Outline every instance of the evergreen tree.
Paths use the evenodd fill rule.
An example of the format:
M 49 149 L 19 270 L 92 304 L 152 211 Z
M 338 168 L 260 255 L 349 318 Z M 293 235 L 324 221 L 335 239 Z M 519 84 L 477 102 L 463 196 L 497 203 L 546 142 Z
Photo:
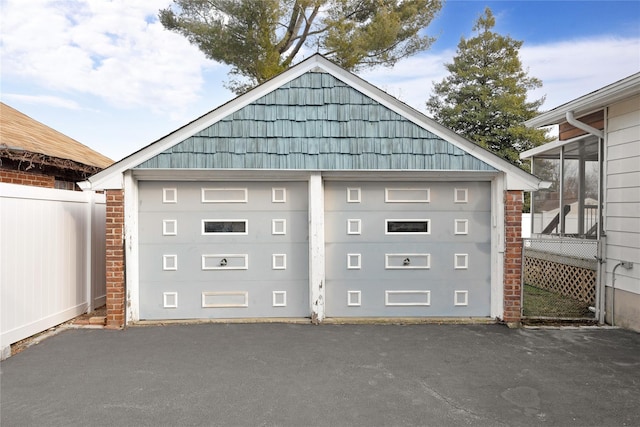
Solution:
M 227 87 L 239 94 L 289 68 L 304 49 L 320 52 L 344 68 L 354 71 L 360 68 L 380 65 L 391 66 L 399 60 L 429 48 L 435 39 L 422 33 L 442 7 L 442 0 L 191 0 L 174 0 L 173 5 L 160 11 L 159 18 L 164 27 L 183 35 L 209 58 L 231 66 L 231 78 Z
M 529 165 L 519 161 L 519 153 L 547 142 L 546 131 L 524 127 L 523 122 L 538 115 L 538 110 L 545 98 L 527 102 L 527 91 L 541 87 L 542 83 L 539 79 L 528 76 L 519 58 L 519 50 L 524 43 L 491 31 L 495 24 L 495 19 L 490 9 L 486 8 L 484 13 L 473 26 L 476 36 L 469 39 L 461 38 L 453 62 L 445 65 L 450 74 L 439 83 L 434 83 L 434 93 L 427 102 L 427 109 L 438 122 L 515 164 L 529 170 Z

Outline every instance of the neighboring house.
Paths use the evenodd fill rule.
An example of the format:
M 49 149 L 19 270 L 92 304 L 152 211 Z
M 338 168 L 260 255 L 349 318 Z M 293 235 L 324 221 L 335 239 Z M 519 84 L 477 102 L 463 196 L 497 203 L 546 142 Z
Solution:
M 524 191 L 537 191 L 542 181 L 451 131 L 317 54 L 251 91 L 210 112 L 82 182 L 83 189 L 107 190 L 107 326 L 114 327 L 145 319 L 262 318 L 302 318 L 397 317 L 438 317 L 500 319 L 510 323 L 520 321 L 521 243 L 520 222 Z
M 27 116 L 4 103 L 0 103 L 0 182 L 42 187 L 72 190 L 80 190 L 75 184 L 100 171 L 113 163 L 113 161 L 69 137 Z
M 521 154 L 521 158 L 532 158 L 533 174 L 553 183 L 549 190 L 537 192 L 532 198 L 533 235 L 559 239 L 569 237 L 598 240 L 600 245 L 601 286 L 607 286 L 599 305 L 600 320 L 640 331 L 640 72 L 569 102 L 526 122 L 527 127 L 541 127 L 559 125 L 559 139 Z

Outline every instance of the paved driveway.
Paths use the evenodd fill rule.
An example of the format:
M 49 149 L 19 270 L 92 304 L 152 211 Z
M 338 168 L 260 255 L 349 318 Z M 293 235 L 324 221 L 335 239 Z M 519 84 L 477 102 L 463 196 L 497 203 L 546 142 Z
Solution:
M 461 426 L 513 426 L 526 425 L 577 426 L 640 425 L 640 333 L 609 329 L 549 330 L 513 330 L 497 325 L 407 325 L 202 324 L 143 327 L 135 327 L 122 331 L 80 329 L 65 331 L 1 363 L 1 426 L 40 425 L 170 426 L 193 425 L 250 426 Z

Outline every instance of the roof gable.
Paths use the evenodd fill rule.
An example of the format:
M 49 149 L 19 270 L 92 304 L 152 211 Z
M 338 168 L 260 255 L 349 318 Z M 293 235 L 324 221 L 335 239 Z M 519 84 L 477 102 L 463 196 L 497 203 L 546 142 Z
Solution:
M 495 171 L 496 169 L 424 128 L 419 126 L 328 73 L 317 70 L 311 70 L 225 117 L 190 137 L 140 164 L 135 168 L 190 169 L 206 168 L 223 169 L 297 169 L 326 170 L 377 170 L 381 169 Z
M 306 74 L 327 74 L 331 76 L 322 77 L 322 84 L 328 78 L 335 84 L 339 81 L 339 86 L 348 90 L 339 90 L 341 94 L 331 95 L 340 97 L 354 94 L 376 105 L 377 113 L 384 114 L 395 113 L 394 121 L 413 132 L 417 132 L 423 136 L 422 141 L 416 148 L 413 141 L 409 144 L 403 139 L 389 144 L 380 142 L 380 148 L 376 154 L 379 161 L 382 157 L 383 149 L 395 153 L 408 154 L 403 151 L 421 151 L 438 150 L 439 158 L 455 159 L 459 154 L 458 162 L 463 158 L 474 164 L 465 164 L 453 170 L 491 170 L 505 173 L 507 189 L 520 190 L 535 190 L 539 188 L 541 180 L 517 167 L 444 127 L 421 113 L 401 102 L 367 82 L 332 63 L 321 55 L 316 54 L 263 84 L 208 113 L 113 165 L 109 168 L 93 176 L 81 186 L 86 189 L 111 189 L 122 188 L 124 172 L 144 166 L 149 168 L 154 167 L 160 168 L 160 164 L 152 165 L 154 161 L 158 161 L 167 154 L 172 157 L 168 162 L 176 168 L 181 168 L 180 164 L 191 165 L 194 157 L 205 158 L 201 156 L 193 156 L 190 147 L 184 151 L 191 143 L 196 151 L 197 146 L 202 147 L 212 127 L 220 122 L 220 128 L 228 125 L 222 124 L 234 116 L 238 121 L 244 114 L 245 118 L 253 107 L 253 113 L 247 117 L 256 117 L 255 108 L 263 101 L 274 100 L 270 98 L 283 96 L 278 89 L 290 89 L 302 81 L 297 78 Z M 376 141 L 358 142 L 361 138 L 354 133 L 348 146 L 343 145 L 343 141 L 337 142 L 341 138 L 332 136 L 332 127 L 323 125 L 321 129 L 316 129 L 312 137 L 337 138 L 328 144 L 319 145 L 317 158 L 320 159 L 321 147 L 330 147 L 334 144 L 339 144 L 341 149 L 332 148 L 332 153 L 346 154 L 347 148 L 350 152 L 373 142 L 375 148 Z M 225 142 L 221 136 L 216 143 L 215 152 L 222 151 L 220 159 L 226 157 L 226 160 L 216 160 L 217 164 L 231 165 L 241 157 L 236 154 L 244 154 L 244 160 L 250 158 L 243 151 L 252 148 L 242 143 L 229 145 L 229 139 Z M 319 102 L 315 97 L 320 94 L 309 92 L 302 98 L 298 96 L 288 100 L 287 117 L 291 114 L 307 114 L 302 112 L 290 113 L 303 105 L 312 105 Z M 418 156 L 391 155 L 386 166 L 379 163 L 375 166 L 363 166 L 360 170 L 367 169 L 372 170 L 389 169 L 404 170 L 409 160 L 403 165 L 399 159 L 412 158 L 414 162 Z M 266 144 L 266 150 L 286 152 L 299 143 L 302 148 L 303 141 L 293 142 L 290 146 L 279 144 L 274 140 Z M 196 159 L 195 163 L 198 168 L 207 168 L 206 163 Z M 309 165 L 292 166 L 293 162 L 284 168 L 303 169 Z M 346 161 L 343 166 L 334 169 L 354 169 Z M 435 170 L 447 170 L 451 165 L 438 167 L 433 163 Z M 254 165 L 261 169 L 268 168 L 262 163 L 255 161 Z M 310 139 L 305 143 L 313 149 L 314 142 Z M 325 169 L 325 164 L 321 162 L 316 168 Z M 338 125 L 338 128 L 347 129 L 349 121 L 346 125 Z M 355 109 L 351 108 L 342 110 L 342 114 Z M 256 126 L 267 126 L 254 120 Z M 237 164 L 236 168 L 240 169 L 248 166 Z M 415 170 L 426 170 L 422 167 L 415 167 Z M 241 138 L 233 133 L 231 138 Z M 147 162 L 157 156 L 157 160 L 147 163 Z M 284 124 L 284 119 L 275 121 Z M 311 87 L 307 89 L 321 89 L 318 87 Z M 298 138 L 308 139 L 306 135 Z M 239 129 L 245 129 L 244 123 Z M 269 108 L 271 115 L 274 109 Z M 424 143 L 431 140 L 435 143 Z M 364 139 L 372 139 L 366 135 Z M 280 164 L 277 169 L 283 169 Z M 357 157 L 363 159 L 368 156 Z M 172 149 L 180 145 L 176 150 Z M 238 112 L 238 116 L 233 115 Z

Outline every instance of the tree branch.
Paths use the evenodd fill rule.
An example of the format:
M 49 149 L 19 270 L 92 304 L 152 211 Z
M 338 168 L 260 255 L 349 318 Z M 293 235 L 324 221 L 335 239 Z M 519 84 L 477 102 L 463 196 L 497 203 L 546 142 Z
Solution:
M 316 4 L 313 9 L 313 10 L 308 20 L 305 15 L 305 28 L 302 35 L 299 37 L 296 45 L 292 51 L 285 60 L 283 64 L 288 67 L 291 63 L 299 51 L 306 41 L 309 35 L 312 24 L 318 13 L 320 8 L 320 4 Z
M 299 31 L 303 21 L 305 17 L 304 14 L 305 10 L 300 4 L 299 0 L 296 0 L 291 17 L 290 22 L 288 26 L 282 41 L 276 45 L 276 50 L 277 48 L 279 54 L 286 52 L 293 44 Z

